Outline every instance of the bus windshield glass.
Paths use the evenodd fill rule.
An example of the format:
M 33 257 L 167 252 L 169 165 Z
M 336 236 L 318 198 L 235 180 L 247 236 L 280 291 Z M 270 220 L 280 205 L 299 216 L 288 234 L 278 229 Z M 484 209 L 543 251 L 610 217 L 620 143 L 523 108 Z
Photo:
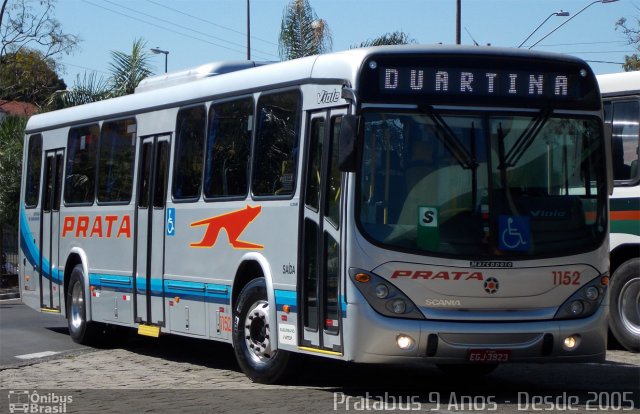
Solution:
M 604 180 L 604 153 L 601 124 L 597 118 L 555 115 L 543 111 L 534 113 L 442 112 L 422 108 L 410 111 L 369 110 L 364 112 L 364 136 L 359 178 L 358 219 L 360 228 L 372 242 L 394 249 L 439 255 L 508 256 L 549 256 L 596 248 L 606 234 L 606 184 Z

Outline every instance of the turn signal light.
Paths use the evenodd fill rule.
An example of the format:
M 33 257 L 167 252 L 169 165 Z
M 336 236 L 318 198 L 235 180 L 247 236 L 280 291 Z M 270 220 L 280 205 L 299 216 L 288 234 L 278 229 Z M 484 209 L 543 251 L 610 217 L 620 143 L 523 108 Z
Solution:
M 600 282 L 602 286 L 608 286 L 610 278 L 608 277 L 610 276 L 602 276 Z
M 366 283 L 370 282 L 371 278 L 372 277 L 368 274 L 364 273 L 357 273 L 354 278 L 357 281 L 361 283 Z

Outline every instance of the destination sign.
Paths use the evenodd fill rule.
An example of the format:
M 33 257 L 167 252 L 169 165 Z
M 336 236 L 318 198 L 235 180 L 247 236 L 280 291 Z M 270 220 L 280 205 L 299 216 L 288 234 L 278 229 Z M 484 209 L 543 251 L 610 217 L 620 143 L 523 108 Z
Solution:
M 406 95 L 423 94 L 447 97 L 499 97 L 503 98 L 567 100 L 581 97 L 580 85 L 577 74 L 550 73 L 538 72 L 450 68 L 426 67 L 410 67 L 389 66 L 379 68 L 379 93 L 384 94 L 399 94 Z
M 602 105 L 594 74 L 586 63 L 573 57 L 539 55 L 503 49 L 447 49 L 440 54 L 435 47 L 432 54 L 428 48 L 425 52 L 400 54 L 382 53 L 370 56 L 362 65 L 357 90 L 361 102 L 401 104 L 470 106 L 532 109 L 537 108 L 598 111 Z

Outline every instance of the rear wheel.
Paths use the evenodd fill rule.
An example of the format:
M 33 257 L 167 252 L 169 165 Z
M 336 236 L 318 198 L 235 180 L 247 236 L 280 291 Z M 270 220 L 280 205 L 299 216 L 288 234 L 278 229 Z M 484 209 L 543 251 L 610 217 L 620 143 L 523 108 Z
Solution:
M 96 324 L 88 321 L 86 315 L 86 308 L 88 304 L 86 299 L 84 281 L 84 275 L 82 265 L 76 265 L 72 271 L 67 292 L 67 317 L 69 333 L 74 342 L 82 344 L 90 344 L 95 340 L 97 328 Z
M 243 288 L 239 296 L 234 312 L 233 335 L 234 352 L 242 371 L 252 380 L 259 383 L 275 383 L 283 378 L 288 369 L 290 354 L 285 351 L 272 349 L 272 335 L 277 335 L 275 321 L 270 320 L 270 308 L 267 298 L 265 278 L 259 278 L 251 281 Z
M 616 269 L 611 278 L 611 301 L 609 326 L 616 340 L 624 347 L 628 350 L 634 352 L 640 352 L 640 259 L 637 258 L 626 261 Z

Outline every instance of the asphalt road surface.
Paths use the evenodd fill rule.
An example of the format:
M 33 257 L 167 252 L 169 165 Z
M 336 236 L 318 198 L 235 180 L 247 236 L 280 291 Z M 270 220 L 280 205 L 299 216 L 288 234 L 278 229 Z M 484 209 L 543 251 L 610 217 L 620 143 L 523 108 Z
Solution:
M 169 412 L 173 413 L 198 412 L 322 413 L 335 411 L 396 412 L 569 412 L 603 412 L 640 413 L 640 355 L 618 350 L 609 351 L 606 363 L 599 364 L 519 364 L 501 366 L 493 373 L 483 378 L 474 378 L 462 373 L 458 375 L 444 375 L 436 368 L 401 368 L 357 365 L 320 359 L 306 358 L 297 360 L 297 374 L 282 385 L 268 386 L 252 383 L 239 371 L 231 346 L 202 340 L 170 336 L 153 339 L 132 334 L 123 336 L 102 349 L 78 346 L 67 337 L 65 320 L 59 316 L 40 314 L 18 303 L 0 303 L 0 412 L 71 412 Z

